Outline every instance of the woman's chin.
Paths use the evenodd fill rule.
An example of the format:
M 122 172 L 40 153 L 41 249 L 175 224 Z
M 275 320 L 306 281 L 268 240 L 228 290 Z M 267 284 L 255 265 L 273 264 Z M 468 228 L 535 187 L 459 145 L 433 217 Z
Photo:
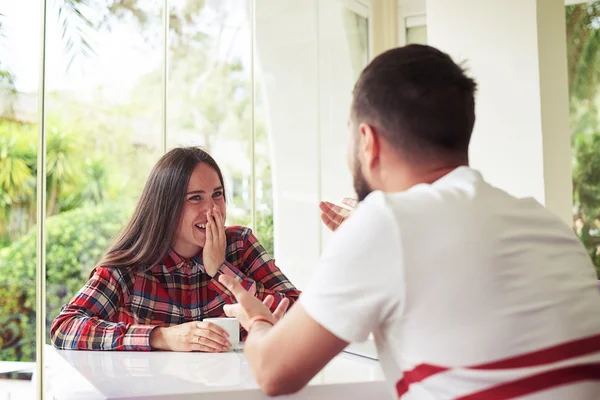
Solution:
M 196 237 L 195 244 L 197 244 L 200 248 L 204 248 L 204 247 L 206 243 L 206 238 L 204 237 Z
M 204 231 L 198 229 L 195 233 L 194 231 L 194 243 L 198 245 L 198 246 L 202 248 L 205 246 L 206 242 L 206 235 Z

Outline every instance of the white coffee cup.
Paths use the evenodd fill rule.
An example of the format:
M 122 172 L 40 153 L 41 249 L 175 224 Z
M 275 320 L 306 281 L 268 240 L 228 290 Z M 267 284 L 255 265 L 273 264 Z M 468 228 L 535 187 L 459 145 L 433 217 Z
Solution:
M 204 318 L 203 321 L 209 322 L 213 324 L 217 325 L 224 329 L 229 335 L 228 341 L 232 344 L 232 349 L 235 349 L 238 345 L 240 341 L 240 326 L 239 321 L 235 318 L 230 318 L 225 317 L 221 318 Z

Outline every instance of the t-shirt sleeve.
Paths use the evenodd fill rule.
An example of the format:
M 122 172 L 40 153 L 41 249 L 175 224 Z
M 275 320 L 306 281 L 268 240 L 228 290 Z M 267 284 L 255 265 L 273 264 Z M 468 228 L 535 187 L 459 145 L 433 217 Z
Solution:
M 316 272 L 300 298 L 300 302 L 308 314 L 326 329 L 341 339 L 350 342 L 360 342 L 366 340 L 370 332 L 382 324 L 399 310 L 404 298 L 404 284 L 400 233 L 392 211 L 386 204 L 385 195 L 380 192 L 375 192 L 366 198 L 352 215 L 332 236 L 321 258 Z

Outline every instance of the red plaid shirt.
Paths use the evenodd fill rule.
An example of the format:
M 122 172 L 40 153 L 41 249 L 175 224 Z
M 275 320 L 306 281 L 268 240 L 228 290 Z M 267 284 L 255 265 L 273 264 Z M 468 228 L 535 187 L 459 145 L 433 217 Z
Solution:
M 167 326 L 214 317 L 224 317 L 223 305 L 235 303 L 234 295 L 218 282 L 218 277 L 222 274 L 238 278 L 243 286 L 252 294 L 262 300 L 269 294 L 275 297 L 272 311 L 285 296 L 293 303 L 301 294 L 279 269 L 273 260 L 258 241 L 249 228 L 239 227 L 227 227 L 226 232 L 227 241 L 226 260 L 213 278 L 206 274 L 201 257 L 197 256 L 189 260 L 182 258 L 173 251 L 159 264 L 144 272 L 121 268 L 96 268 L 91 278 L 61 311 L 52 324 L 50 333 L 53 344 L 61 349 L 104 350 L 151 350 L 149 343 L 150 331 L 157 326 Z

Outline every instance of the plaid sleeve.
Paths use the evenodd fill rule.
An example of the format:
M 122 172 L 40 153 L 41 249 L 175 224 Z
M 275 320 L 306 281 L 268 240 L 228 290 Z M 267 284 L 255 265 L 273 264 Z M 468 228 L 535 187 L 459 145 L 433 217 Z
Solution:
M 98 350 L 151 350 L 149 343 L 150 333 L 155 326 L 129 324 L 121 322 L 108 322 L 117 311 L 125 295 L 124 291 L 127 285 L 117 280 L 129 279 L 127 276 L 119 273 L 116 279 L 112 270 L 105 268 L 97 268 L 88 282 L 70 301 L 53 321 L 50 332 L 51 339 L 54 346 L 61 349 Z
M 271 308 L 273 312 L 281 300 L 286 297 L 290 300 L 290 305 L 296 301 L 301 293 L 289 280 L 275 264 L 275 262 L 253 234 L 249 228 L 243 228 L 241 240 L 238 240 L 238 252 L 241 256 L 240 268 L 226 261 L 211 281 L 211 285 L 218 291 L 227 303 L 235 303 L 235 298 L 218 280 L 219 275 L 224 274 L 238 279 L 243 287 L 254 296 L 262 300 L 269 294 L 274 296 L 275 300 Z

